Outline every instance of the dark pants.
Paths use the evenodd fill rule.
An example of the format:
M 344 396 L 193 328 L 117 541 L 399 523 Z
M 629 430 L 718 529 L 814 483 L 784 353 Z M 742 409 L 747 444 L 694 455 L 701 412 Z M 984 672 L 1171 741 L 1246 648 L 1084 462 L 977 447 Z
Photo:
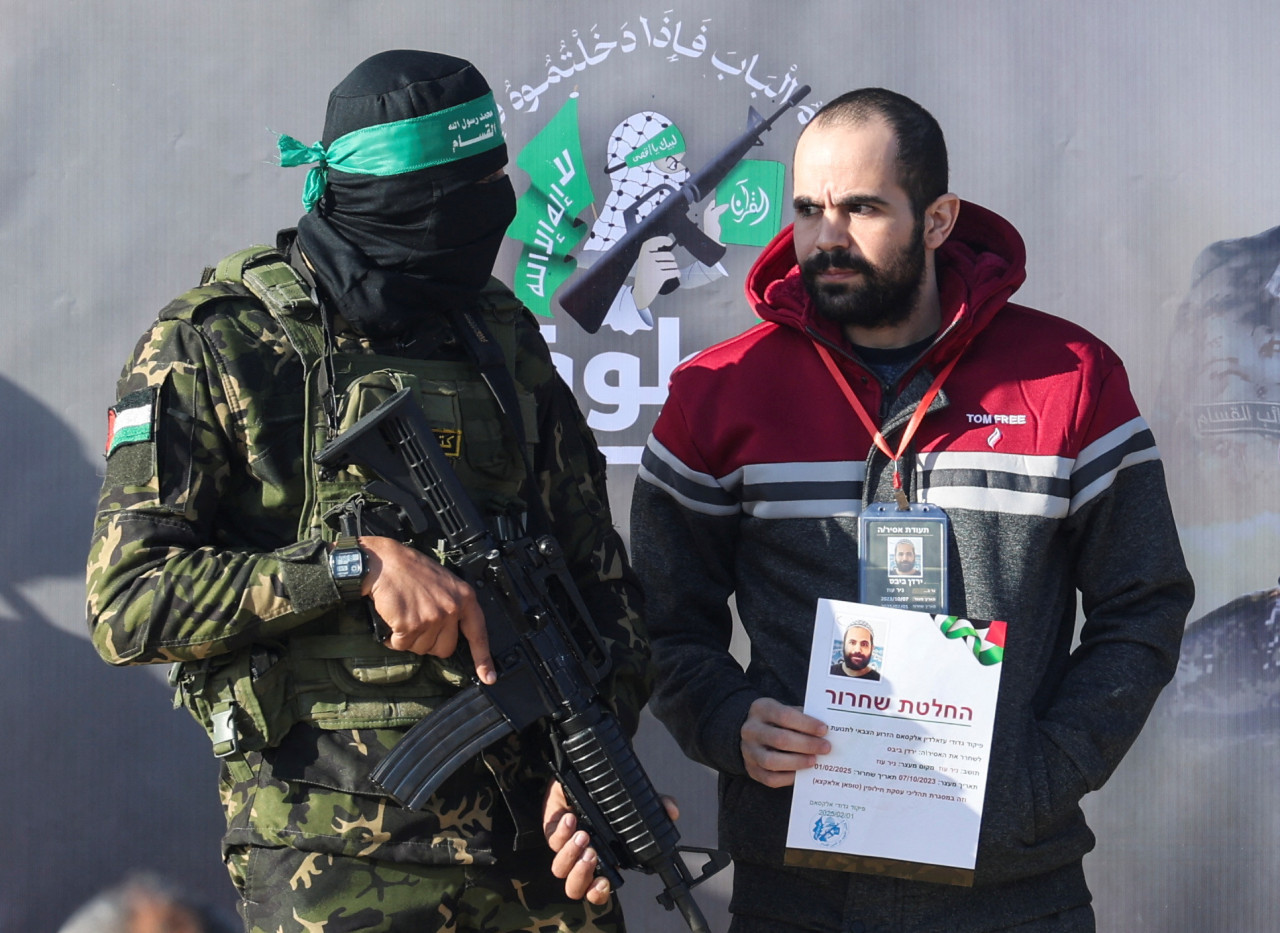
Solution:
M 734 888 L 730 906 L 733 917 L 728 933 L 1005 933 L 1095 933 L 1095 923 L 1082 868 L 1078 863 L 1043 875 L 1006 883 L 973 888 L 899 879 L 886 876 L 734 863 Z
M 1012 926 L 990 931 L 988 933 L 1095 933 L 1094 913 L 1089 904 L 1052 915 Z M 813 927 L 785 925 L 776 920 L 734 915 L 728 933 L 811 933 Z M 852 919 L 846 929 L 851 933 L 872 929 Z

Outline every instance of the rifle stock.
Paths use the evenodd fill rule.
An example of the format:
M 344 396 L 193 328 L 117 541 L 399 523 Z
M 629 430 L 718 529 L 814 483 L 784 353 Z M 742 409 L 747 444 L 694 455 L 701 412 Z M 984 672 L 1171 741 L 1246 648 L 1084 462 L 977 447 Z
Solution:
M 399 509 L 405 526 L 418 534 L 425 528 L 423 507 L 431 511 L 457 557 L 451 568 L 472 585 L 483 609 L 498 681 L 493 685 L 474 684 L 410 729 L 372 773 L 373 779 L 405 807 L 421 808 L 453 770 L 495 741 L 542 720 L 555 752 L 550 762 L 596 848 L 602 873 L 616 886 L 622 885 L 621 868 L 657 874 L 665 886 L 659 900 L 669 909 L 678 909 L 693 933 L 710 931 L 689 890 L 729 862 L 724 852 L 679 846 L 679 835 L 616 717 L 596 690 L 608 669 L 608 652 L 574 584 L 557 543 L 549 536 L 500 541 L 488 528 L 457 477 L 410 391 L 402 389 L 328 444 L 315 458 L 327 470 L 359 465 L 378 477 L 365 488 L 384 494 Z M 708 856 L 702 872 L 694 877 L 680 854 L 689 850 Z

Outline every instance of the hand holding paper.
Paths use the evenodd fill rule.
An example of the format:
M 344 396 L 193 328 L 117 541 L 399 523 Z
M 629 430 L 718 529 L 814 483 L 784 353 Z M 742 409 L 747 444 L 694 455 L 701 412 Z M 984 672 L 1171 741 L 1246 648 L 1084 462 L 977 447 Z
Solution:
M 760 701 L 759 742 L 775 750 L 760 757 L 771 787 L 795 784 L 785 863 L 833 870 L 862 871 L 961 885 L 972 884 L 1004 642 L 1004 623 L 973 623 L 943 615 L 820 599 L 815 622 L 804 714 L 771 701 Z M 843 649 L 850 629 L 865 635 L 870 657 Z M 805 731 L 820 715 L 829 723 L 824 729 Z M 791 742 L 789 755 L 776 750 L 784 742 Z M 827 755 L 815 750 L 818 742 L 831 748 Z M 771 713 L 789 726 L 765 721 Z M 748 730 L 744 725 L 744 758 Z
M 762 697 L 753 702 L 741 731 L 741 747 L 748 775 L 758 782 L 774 788 L 789 786 L 795 782 L 795 771 L 814 766 L 817 756 L 829 753 L 832 745 L 824 738 L 827 730 L 826 724 L 796 708 L 787 706 L 770 697 Z

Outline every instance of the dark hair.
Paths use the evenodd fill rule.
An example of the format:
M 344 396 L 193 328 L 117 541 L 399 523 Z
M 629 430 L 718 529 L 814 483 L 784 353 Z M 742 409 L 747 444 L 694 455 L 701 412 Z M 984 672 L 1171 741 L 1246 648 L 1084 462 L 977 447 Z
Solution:
M 903 95 L 883 88 L 864 88 L 845 93 L 825 104 L 812 119 L 810 126 L 843 126 L 863 124 L 877 117 L 882 118 L 894 132 L 898 144 L 897 159 L 900 185 L 908 196 L 917 216 L 922 216 L 926 207 L 949 189 L 947 152 L 943 133 L 935 118 L 919 104 Z

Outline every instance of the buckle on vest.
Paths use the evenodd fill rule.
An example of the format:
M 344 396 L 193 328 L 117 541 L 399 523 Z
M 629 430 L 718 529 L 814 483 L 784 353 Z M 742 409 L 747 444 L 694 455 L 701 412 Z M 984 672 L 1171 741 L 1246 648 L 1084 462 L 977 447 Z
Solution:
M 213 752 L 216 758 L 225 758 L 235 754 L 239 751 L 238 739 L 234 722 L 235 705 L 231 703 L 223 703 L 214 708 L 211 713 L 211 737 L 213 745 Z

